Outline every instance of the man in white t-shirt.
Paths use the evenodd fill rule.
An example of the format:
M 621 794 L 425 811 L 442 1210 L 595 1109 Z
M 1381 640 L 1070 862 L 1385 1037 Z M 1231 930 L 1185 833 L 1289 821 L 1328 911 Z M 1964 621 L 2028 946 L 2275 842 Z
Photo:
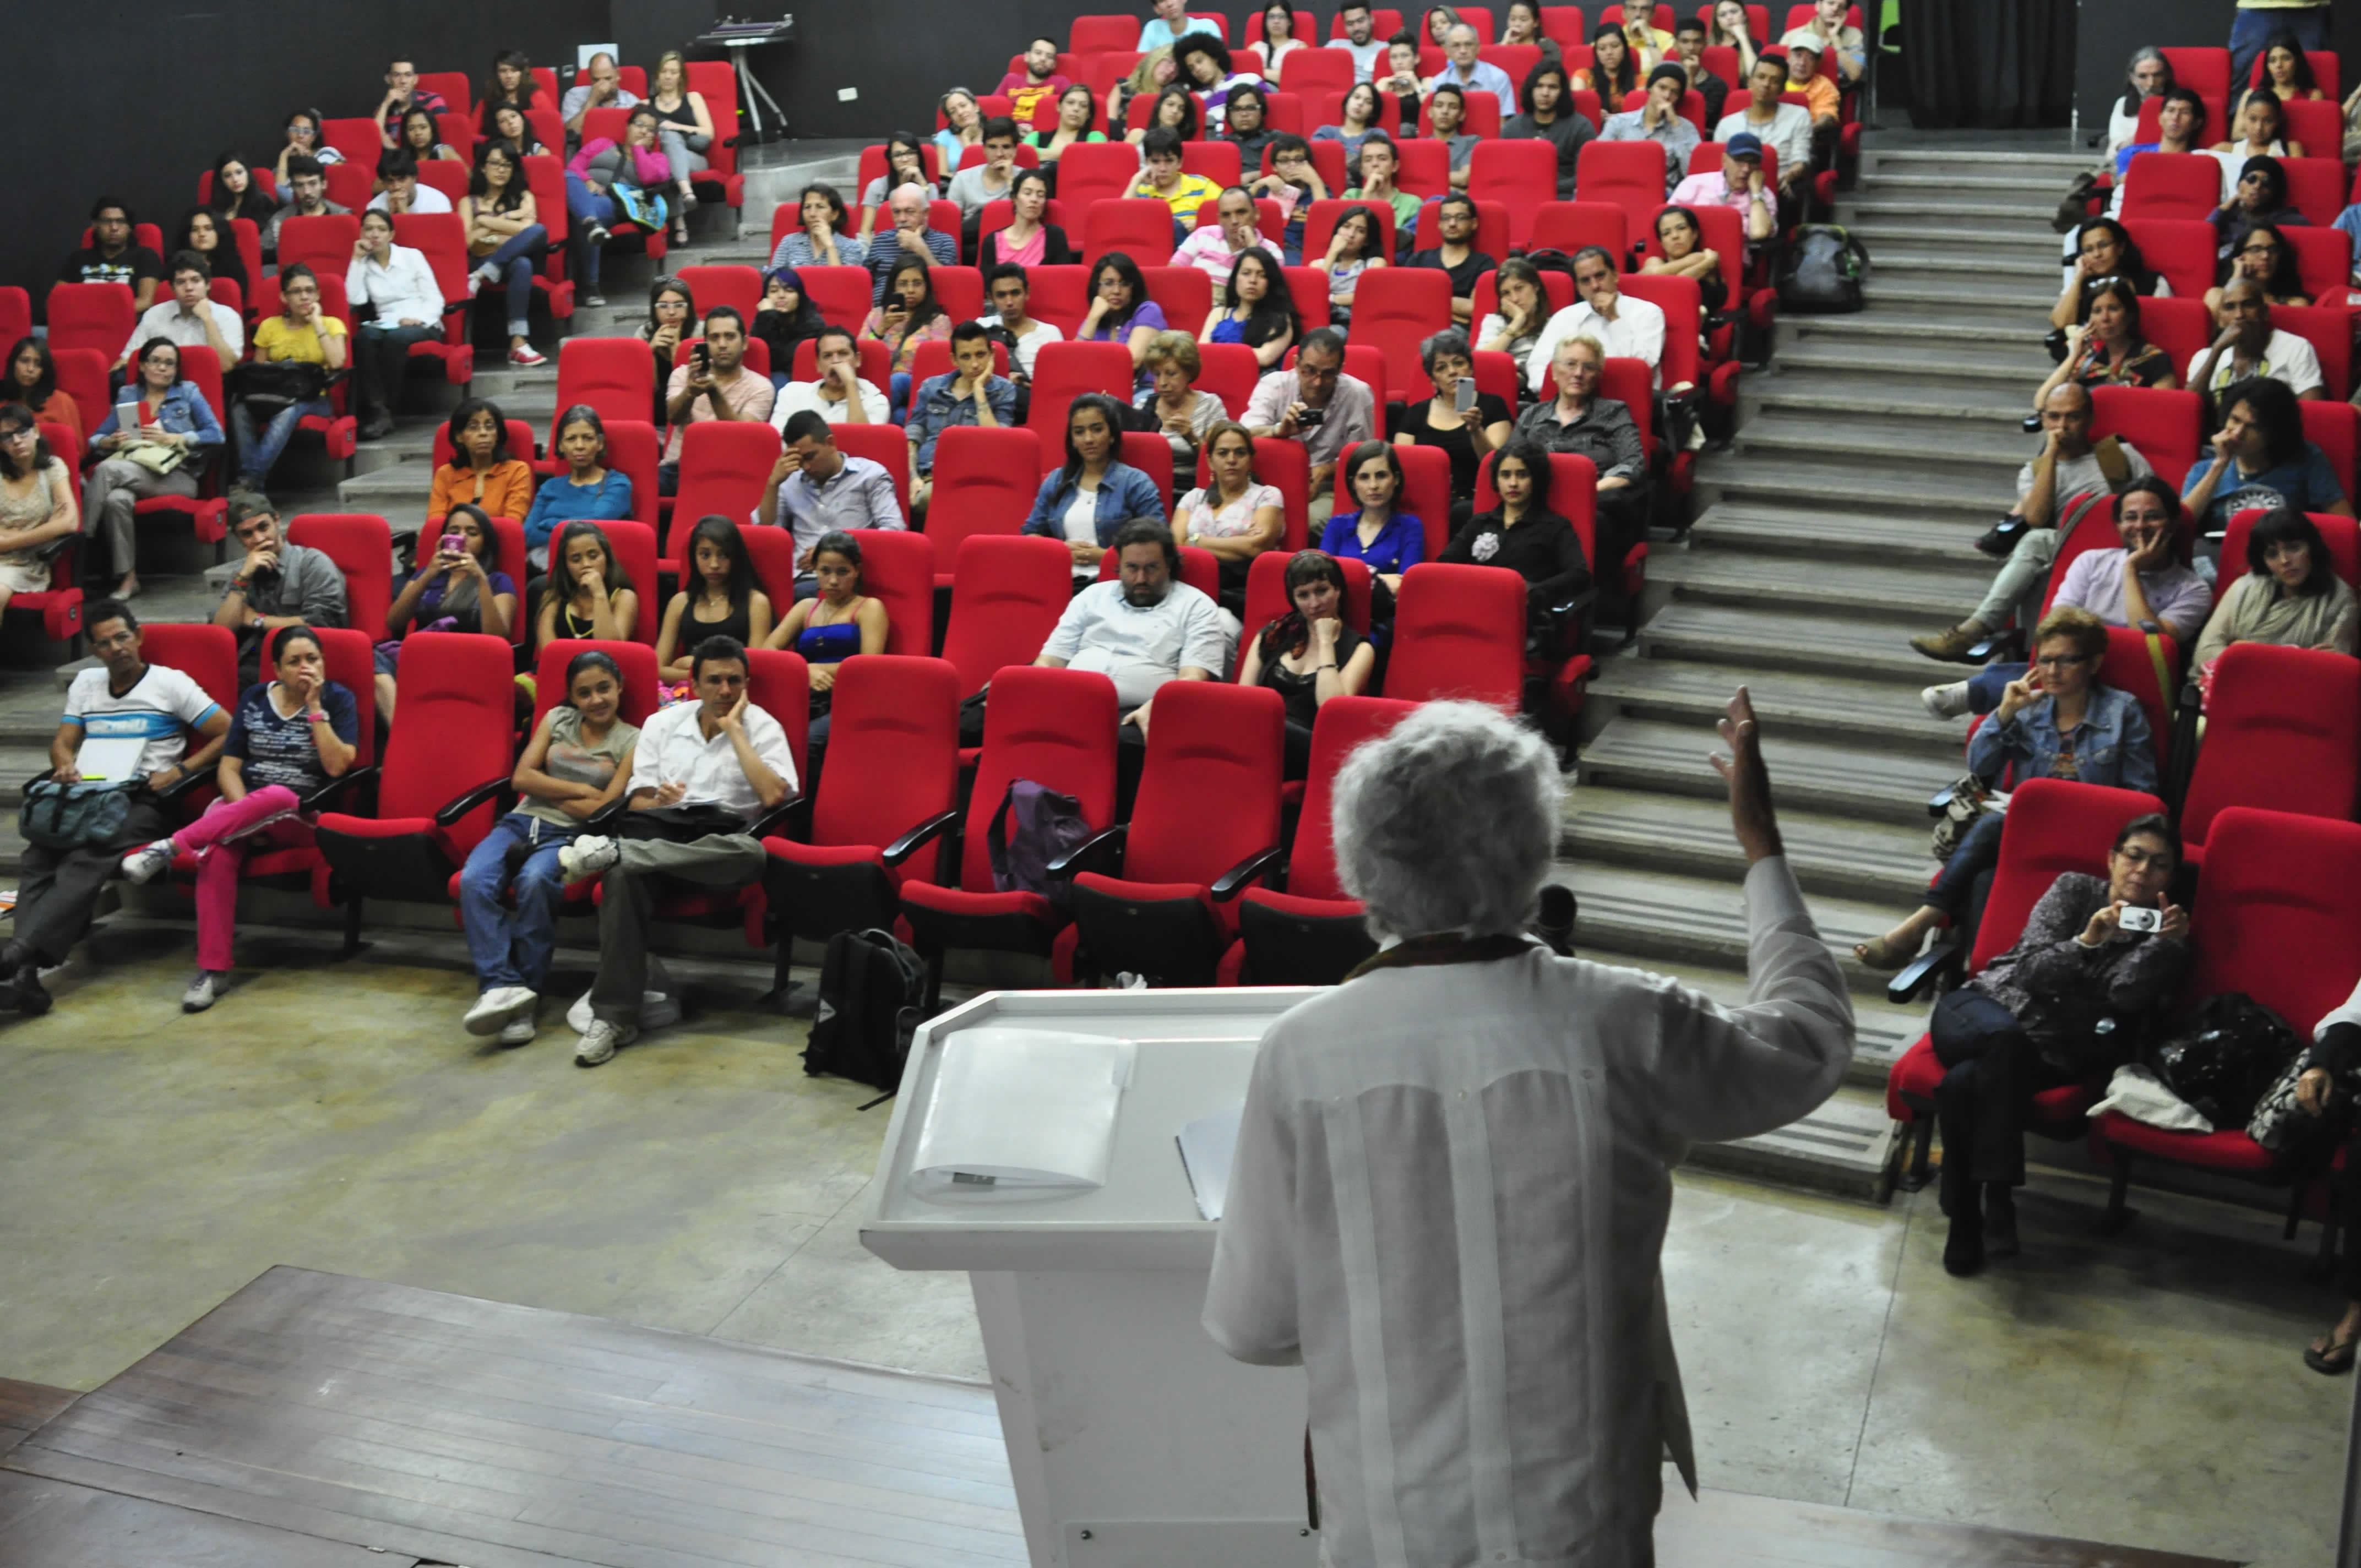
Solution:
M 1351 0 L 1338 9 L 1337 15 L 1345 31 L 1345 38 L 1330 39 L 1324 47 L 1349 51 L 1355 62 L 1355 79 L 1356 82 L 1369 82 L 1378 62 L 1387 57 L 1388 41 L 1376 37 L 1370 6 L 1356 0 Z
M 830 423 L 890 423 L 889 403 L 881 389 L 858 377 L 858 354 L 853 335 L 849 328 L 834 325 L 824 327 L 813 341 L 818 376 L 811 383 L 791 381 L 777 390 L 769 413 L 769 422 L 784 433 L 788 421 L 796 413 L 808 410 L 818 413 Z
M 2215 393 L 2240 380 L 2258 376 L 2283 381 L 2303 400 L 2320 400 L 2325 396 L 2325 379 L 2313 345 L 2302 336 L 2272 327 L 2269 303 L 2262 284 L 2240 277 L 2224 288 L 2216 312 L 2217 338 L 2191 357 L 2183 385 L 2201 393 Z
M 228 734 L 230 718 L 190 675 L 144 661 L 137 618 L 120 601 L 101 600 L 86 608 L 83 620 L 90 649 L 101 666 L 79 672 L 69 687 L 61 721 L 49 745 L 52 777 L 62 783 L 81 778 L 132 781 L 127 816 L 118 834 L 106 843 L 60 850 L 28 842 L 24 849 L 12 938 L 0 948 L 0 1006 L 35 1016 L 49 1010 L 51 1000 L 38 980 L 38 969 L 60 966 L 88 926 L 101 892 L 128 850 L 163 836 L 170 827 L 160 797 L 169 790 L 210 770 Z M 192 753 L 188 750 L 187 732 L 194 729 L 203 742 Z
M 1116 580 L 1093 583 L 1074 595 L 1034 663 L 1104 673 L 1114 682 L 1123 717 L 1120 740 L 1145 742 L 1155 692 L 1170 680 L 1219 680 L 1230 663 L 1232 633 L 1216 602 L 1179 579 L 1180 550 L 1169 527 L 1139 520 L 1124 525 L 1112 543 L 1119 565 Z

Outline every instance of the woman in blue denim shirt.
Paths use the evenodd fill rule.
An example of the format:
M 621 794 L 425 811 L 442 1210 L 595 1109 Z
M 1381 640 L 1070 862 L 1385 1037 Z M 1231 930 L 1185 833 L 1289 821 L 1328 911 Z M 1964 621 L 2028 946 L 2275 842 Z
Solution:
M 1166 520 L 1166 508 L 1158 486 L 1148 475 L 1119 461 L 1122 409 L 1116 400 L 1102 392 L 1075 397 L 1070 407 L 1065 437 L 1067 462 L 1044 478 L 1023 532 L 1060 540 L 1070 546 L 1077 580 L 1095 579 L 1102 555 L 1123 523 L 1135 519 Z
M 137 429 L 121 429 L 120 410 L 136 393 L 128 384 L 116 394 L 125 401 L 111 409 L 88 444 L 92 451 L 104 456 L 88 476 L 83 495 L 83 532 L 104 537 L 117 583 L 112 597 L 121 600 L 137 593 L 133 519 L 137 500 L 164 497 L 195 498 L 203 467 L 225 439 L 216 416 L 197 387 L 181 379 L 180 349 L 160 335 L 142 345 L 137 367 Z M 159 474 L 122 454 L 148 445 L 179 446 L 188 453 L 170 473 Z
M 2034 778 L 2058 779 L 2154 793 L 2159 784 L 2156 751 L 2146 712 L 2130 692 L 2099 685 L 2095 675 L 2108 646 L 2107 628 L 2092 611 L 2070 606 L 2053 610 L 2036 629 L 2033 669 L 2007 687 L 1999 708 L 1975 731 L 1968 749 L 1970 771 L 1988 785 L 2016 784 Z M 1965 918 L 1979 877 L 1997 866 L 2004 815 L 1987 812 L 1966 831 L 1920 907 L 1885 935 L 1854 948 L 1855 957 L 1873 970 L 1897 970 L 1914 957 L 1927 930 Z

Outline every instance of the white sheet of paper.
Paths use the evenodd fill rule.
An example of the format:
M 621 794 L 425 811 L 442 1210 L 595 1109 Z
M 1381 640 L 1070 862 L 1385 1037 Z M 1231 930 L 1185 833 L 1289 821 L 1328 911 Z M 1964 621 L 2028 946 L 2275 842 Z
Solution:
M 1243 1101 L 1235 1106 L 1197 1119 L 1183 1125 L 1176 1136 L 1176 1144 L 1202 1216 L 1212 1223 L 1221 1221 L 1225 1205 L 1226 1190 L 1242 1120 Z
M 914 1179 L 931 1188 L 986 1190 L 995 1187 L 1100 1187 L 1106 1181 L 1120 1098 L 1131 1077 L 1136 1047 L 1127 1038 L 1006 1026 L 957 1031 L 946 1043 L 933 1096 L 913 1159 Z
M 133 778 L 147 743 L 143 737 L 86 737 L 75 752 L 75 767 L 82 779 L 107 782 L 123 782 Z

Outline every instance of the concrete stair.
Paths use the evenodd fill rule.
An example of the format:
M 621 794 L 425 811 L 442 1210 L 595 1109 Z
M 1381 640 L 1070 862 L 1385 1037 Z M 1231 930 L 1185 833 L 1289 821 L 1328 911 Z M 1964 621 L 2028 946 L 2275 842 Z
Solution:
M 2059 282 L 2054 205 L 2081 161 L 2066 154 L 1883 152 L 1871 137 L 1858 182 L 1837 213 L 1872 255 L 1868 308 L 1850 315 L 1783 318 L 1770 365 L 1743 378 L 1734 443 L 1699 461 L 1690 528 L 1654 545 L 1638 637 L 1602 659 L 1584 715 L 1579 784 L 1568 799 L 1557 876 L 1578 893 L 1583 951 L 1642 963 L 1733 1002 L 1743 995 L 1742 858 L 1730 838 L 1721 783 L 1706 763 L 1715 719 L 1737 685 L 1746 685 L 1762 721 L 1789 858 L 1823 937 L 1852 984 L 1860 1025 L 1849 1084 L 1814 1117 L 1768 1137 L 1693 1150 L 1694 1163 L 1770 1181 L 1883 1201 L 1894 1145 L 1881 1094 L 1888 1066 L 1924 1030 L 1923 1010 L 1892 1008 L 1850 951 L 1914 905 L 1933 872 L 1925 801 L 1963 772 L 1964 726 L 1928 716 L 1916 692 L 1959 673 L 1912 652 L 1907 637 L 1953 622 L 1980 598 L 1995 565 L 1972 544 L 2010 501 L 2015 473 L 2036 444 L 2019 425 L 2050 366 L 2039 344 Z

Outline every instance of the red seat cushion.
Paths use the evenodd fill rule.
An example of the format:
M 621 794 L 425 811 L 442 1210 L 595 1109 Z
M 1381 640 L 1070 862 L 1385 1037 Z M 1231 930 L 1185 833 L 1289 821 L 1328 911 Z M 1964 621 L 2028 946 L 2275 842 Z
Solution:
M 821 867 L 873 863 L 883 866 L 883 851 L 879 847 L 856 845 L 814 845 L 770 837 L 763 841 L 765 850 L 774 857 L 793 864 L 812 867 Z
M 939 915 L 970 918 L 1024 916 L 1052 929 L 1064 926 L 1067 918 L 1041 895 L 1025 891 L 976 893 L 916 881 L 906 883 L 899 891 L 905 903 Z
M 1885 1097 L 1889 1113 L 1895 1121 L 1915 1122 L 1932 1100 L 1935 1091 L 1947 1070 L 1937 1057 L 1929 1036 L 1923 1035 L 1896 1061 L 1890 1072 Z M 2079 1128 L 2091 1108 L 2104 1093 L 2104 1080 L 2057 1086 L 2035 1093 L 2032 1108 L 2035 1129 L 2054 1136 L 2070 1135 Z
M 368 818 L 331 812 L 322 814 L 316 824 L 318 829 L 357 839 L 390 839 L 415 836 L 428 839 L 453 866 L 464 866 L 468 851 L 455 839 L 450 830 L 425 817 Z
M 2277 1168 L 2278 1160 L 2248 1136 L 2243 1128 L 2222 1130 L 2208 1134 L 2172 1131 L 2155 1127 L 2113 1112 L 2103 1113 L 2093 1123 L 2093 1133 L 2103 1142 L 2132 1151 L 2149 1154 L 2181 1164 L 2249 1176 L 2267 1174 Z

